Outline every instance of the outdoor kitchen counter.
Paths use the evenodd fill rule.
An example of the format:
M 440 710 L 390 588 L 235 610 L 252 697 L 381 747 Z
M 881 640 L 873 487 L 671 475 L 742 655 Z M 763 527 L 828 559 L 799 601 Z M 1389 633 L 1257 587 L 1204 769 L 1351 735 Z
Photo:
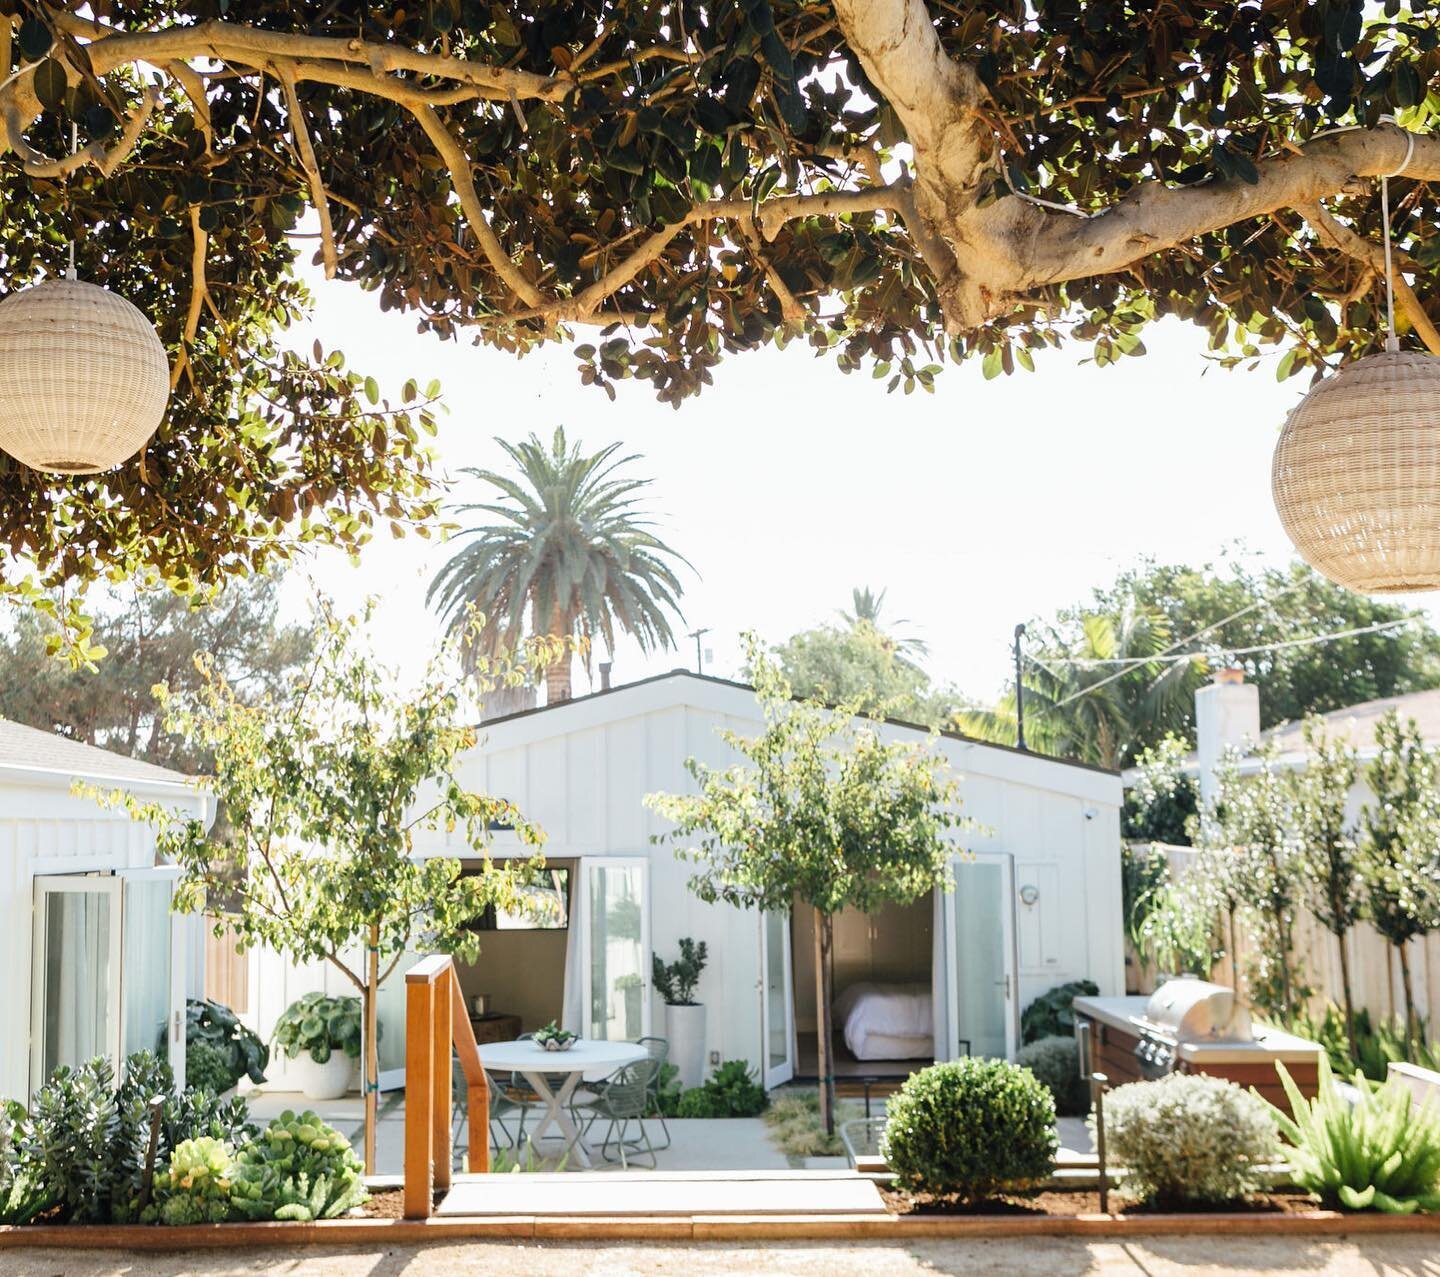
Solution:
M 1320 1045 L 1275 1028 L 1258 1024 L 1254 1029 L 1254 1041 L 1188 1041 L 1175 1044 L 1180 1060 L 1198 1064 L 1245 1064 L 1260 1061 L 1315 1066 L 1322 1049 Z M 1076 997 L 1073 1006 L 1077 1015 L 1132 1036 L 1146 1023 L 1145 1015 L 1149 999 L 1143 995 L 1109 997 Z

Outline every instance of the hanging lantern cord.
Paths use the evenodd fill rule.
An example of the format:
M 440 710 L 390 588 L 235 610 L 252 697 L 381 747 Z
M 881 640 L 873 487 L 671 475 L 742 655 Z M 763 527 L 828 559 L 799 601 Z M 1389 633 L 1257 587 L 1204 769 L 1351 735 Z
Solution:
M 70 280 L 77 280 L 75 219 L 70 184 L 70 174 L 68 169 L 65 175 L 65 195 L 68 232 L 68 265 L 65 277 Z M 72 157 L 78 150 L 78 125 L 73 119 L 70 128 Z
M 1395 322 L 1391 231 L 1388 185 L 1389 177 L 1398 177 L 1404 173 L 1413 157 L 1414 143 L 1414 134 L 1406 131 L 1407 146 L 1404 161 L 1394 172 L 1381 177 L 1382 228 L 1386 293 L 1386 312 L 1387 334 L 1384 348 L 1389 352 L 1399 351 L 1399 344 Z

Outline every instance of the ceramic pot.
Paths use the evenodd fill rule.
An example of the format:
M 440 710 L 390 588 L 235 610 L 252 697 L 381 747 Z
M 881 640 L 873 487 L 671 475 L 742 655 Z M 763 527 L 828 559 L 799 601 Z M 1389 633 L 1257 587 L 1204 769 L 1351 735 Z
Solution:
M 682 1086 L 688 1089 L 701 1085 L 705 1075 L 706 1021 L 705 1007 L 701 1005 L 678 1006 L 666 1005 L 666 1035 L 669 1042 L 669 1062 L 676 1067 Z
M 341 1050 L 335 1048 L 325 1063 L 316 1063 L 306 1050 L 288 1064 L 305 1098 L 313 1100 L 328 1100 L 343 1097 L 349 1088 L 355 1062 Z

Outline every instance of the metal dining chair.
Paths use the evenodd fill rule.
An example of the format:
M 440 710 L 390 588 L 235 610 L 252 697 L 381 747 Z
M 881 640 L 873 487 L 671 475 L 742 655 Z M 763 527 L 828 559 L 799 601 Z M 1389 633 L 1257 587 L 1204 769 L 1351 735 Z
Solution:
M 665 1115 L 660 1105 L 659 1090 L 661 1074 L 668 1059 L 669 1046 L 668 1039 L 657 1036 L 645 1036 L 636 1040 L 638 1045 L 644 1047 L 656 1066 L 650 1085 L 650 1101 L 659 1120 L 664 1137 L 664 1143 L 655 1147 L 667 1150 L 671 1145 L 671 1137 Z
M 629 1154 L 649 1154 L 652 1170 L 657 1164 L 657 1150 L 650 1140 L 644 1119 L 650 1103 L 650 1089 L 659 1067 L 653 1057 L 622 1066 L 609 1075 L 593 1099 L 579 1107 L 590 1115 L 582 1131 L 586 1136 L 598 1120 L 608 1122 L 606 1136 L 601 1148 L 602 1159 L 612 1163 L 618 1160 L 623 1169 L 628 1169 Z M 633 1121 L 638 1127 L 638 1136 L 630 1137 L 630 1125 Z M 616 1146 L 618 1156 L 610 1154 L 611 1144 Z

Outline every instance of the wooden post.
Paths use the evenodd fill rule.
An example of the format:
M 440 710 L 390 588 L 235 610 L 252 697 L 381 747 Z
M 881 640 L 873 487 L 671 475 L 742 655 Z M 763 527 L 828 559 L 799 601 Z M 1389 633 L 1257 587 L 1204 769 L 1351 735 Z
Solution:
M 433 1206 L 434 1144 L 433 1102 L 434 1062 L 434 1039 L 433 1030 L 436 975 L 431 966 L 432 960 L 425 960 L 406 974 L 407 1011 L 406 1018 L 406 1119 L 404 1125 L 404 1216 L 409 1219 L 425 1219 L 431 1215 Z
M 452 1025 L 453 985 L 457 984 L 453 962 L 448 961 L 435 984 L 432 1000 L 433 1047 L 431 1100 L 433 1188 L 446 1191 L 450 1187 L 453 1157 L 452 1150 Z

